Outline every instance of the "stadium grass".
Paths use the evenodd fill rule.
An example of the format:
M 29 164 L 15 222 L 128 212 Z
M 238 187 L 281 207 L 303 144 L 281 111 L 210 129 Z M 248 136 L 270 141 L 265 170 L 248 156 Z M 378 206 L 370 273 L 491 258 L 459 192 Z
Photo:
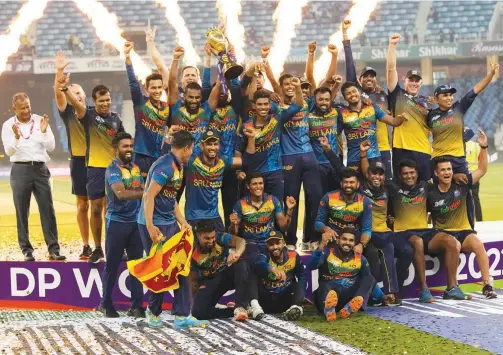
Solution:
M 320 333 L 342 343 L 358 348 L 365 352 L 377 355 L 403 354 L 412 355 L 456 355 L 460 354 L 481 355 L 492 354 L 490 352 L 421 331 L 402 325 L 370 316 L 361 312 L 353 315 L 348 319 L 338 319 L 334 322 L 328 324 L 323 317 L 319 315 L 313 306 L 309 306 L 304 309 L 304 314 L 296 324 Z

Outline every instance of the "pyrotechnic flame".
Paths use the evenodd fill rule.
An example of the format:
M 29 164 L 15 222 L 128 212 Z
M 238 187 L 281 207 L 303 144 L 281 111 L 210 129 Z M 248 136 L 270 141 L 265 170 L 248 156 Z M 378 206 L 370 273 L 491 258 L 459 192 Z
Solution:
M 351 20 L 351 25 L 348 30 L 348 36 L 350 40 L 354 38 L 363 31 L 372 13 L 380 0 L 353 0 L 353 5 L 345 19 Z M 328 47 L 325 47 L 321 56 L 315 63 L 314 73 L 316 81 L 319 83 L 324 77 L 331 60 L 331 55 L 328 51 Z M 329 42 L 331 44 L 335 44 L 340 51 L 343 47 L 342 42 L 342 32 L 340 29 L 330 37 Z
M 115 14 L 111 13 L 99 2 L 95 0 L 73 0 L 79 9 L 90 19 L 98 37 L 103 41 L 110 44 L 119 51 L 122 58 L 123 56 L 124 45 L 127 40 L 122 37 L 117 18 Z M 131 60 L 137 77 L 142 81 L 152 72 L 137 53 L 131 50 Z
M 192 42 L 190 33 L 181 14 L 179 5 L 178 4 L 178 0 L 156 0 L 157 3 L 166 8 L 165 15 L 168 21 L 173 27 L 175 30 L 178 44 L 184 48 L 185 52 L 183 59 L 186 65 L 196 65 L 200 62 L 200 58 L 197 53 L 194 47 Z
M 30 0 L 22 6 L 18 13 L 17 17 L 9 26 L 8 33 L 0 36 L 0 74 L 5 70 L 8 58 L 19 50 L 20 43 L 20 36 L 26 33 L 32 23 L 36 20 L 42 17 L 45 8 L 49 0 Z
M 239 15 L 241 15 L 241 0 L 217 0 L 217 7 L 220 20 L 225 24 L 226 34 L 229 40 L 235 48 L 236 54 L 236 58 L 238 62 L 243 62 L 245 58 L 245 54 L 244 50 L 245 44 L 245 33 L 244 26 L 239 21 Z
M 274 40 L 268 60 L 275 77 L 277 77 L 282 73 L 284 64 L 291 48 L 291 40 L 296 36 L 295 27 L 301 23 L 302 19 L 302 8 L 306 6 L 309 0 L 280 0 L 276 9 L 273 15 L 273 19 L 276 23 L 276 30 L 274 36 Z

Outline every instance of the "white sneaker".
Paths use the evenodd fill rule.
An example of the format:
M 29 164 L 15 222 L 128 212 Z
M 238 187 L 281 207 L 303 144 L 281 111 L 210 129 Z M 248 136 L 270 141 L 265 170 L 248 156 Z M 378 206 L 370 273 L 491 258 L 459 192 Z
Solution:
M 310 247 L 311 247 L 311 251 L 316 251 L 314 250 L 318 249 L 319 245 L 319 242 L 315 241 L 317 242 L 311 242 Z
M 302 246 L 302 247 L 301 251 L 306 253 L 311 251 L 311 244 L 309 242 L 305 243 L 303 241 Z
M 303 315 L 303 308 L 299 306 L 295 305 L 292 305 L 289 309 L 282 314 L 282 318 L 285 320 L 296 320 L 301 316 Z
M 247 310 L 248 316 L 255 320 L 261 320 L 265 315 L 265 314 L 261 306 L 257 304 L 248 307 Z
M 287 247 L 288 250 L 294 250 L 292 251 L 296 250 L 296 246 L 291 244 L 288 244 Z

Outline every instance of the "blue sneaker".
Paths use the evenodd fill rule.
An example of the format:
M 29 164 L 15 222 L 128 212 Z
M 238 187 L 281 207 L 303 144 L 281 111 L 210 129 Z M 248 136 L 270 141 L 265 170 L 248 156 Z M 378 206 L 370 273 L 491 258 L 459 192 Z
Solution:
M 368 303 L 369 306 L 377 307 L 382 305 L 384 301 L 385 297 L 385 296 L 381 289 L 378 285 L 375 285 L 375 286 L 371 295 L 370 299 Z
M 182 329 L 194 327 L 200 327 L 205 328 L 209 323 L 208 321 L 204 320 L 198 320 L 194 317 L 192 316 L 184 317 L 180 317 L 176 316 L 173 325 L 175 330 L 176 329 Z
M 149 327 L 154 328 L 159 328 L 163 326 L 162 321 L 161 321 L 159 316 L 154 315 L 150 310 L 148 307 L 145 313 Z
M 419 293 L 419 302 L 422 303 L 432 303 L 435 301 L 430 291 L 426 286 L 425 288 L 421 289 L 421 290 Z
M 466 295 L 458 286 L 454 286 L 450 290 L 446 289 L 443 294 L 443 299 L 460 300 L 471 300 L 473 296 L 469 295 Z

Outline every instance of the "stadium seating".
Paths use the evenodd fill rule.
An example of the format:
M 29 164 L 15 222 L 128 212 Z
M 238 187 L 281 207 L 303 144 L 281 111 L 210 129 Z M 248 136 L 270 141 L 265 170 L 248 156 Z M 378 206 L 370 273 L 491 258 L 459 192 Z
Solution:
M 5 29 L 6 30 L 10 23 L 11 19 L 15 16 L 21 5 L 19 1 L 13 1 L 4 0 L 0 1 L 0 33 L 4 33 Z

